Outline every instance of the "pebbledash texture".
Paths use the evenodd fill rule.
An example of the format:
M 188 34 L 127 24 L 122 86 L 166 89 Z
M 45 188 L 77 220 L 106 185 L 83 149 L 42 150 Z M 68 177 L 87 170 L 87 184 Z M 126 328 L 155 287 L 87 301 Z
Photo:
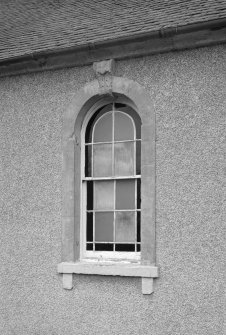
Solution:
M 124 1 L 83 2 L 63 1 L 35 1 L 8 1 L 0 5 L 8 17 L 8 21 L 4 18 L 3 47 L 0 51 L 0 168 L 1 209 L 0 234 L 0 333 L 4 335 L 64 335 L 107 335 L 182 335 L 224 335 L 225 244 L 224 185 L 224 156 L 226 97 L 226 50 L 224 34 L 225 1 Z M 84 229 L 82 185 L 81 176 L 84 162 L 82 133 L 85 121 L 108 103 L 118 107 L 126 104 L 141 116 L 141 141 L 145 139 L 141 159 L 141 211 L 143 218 L 141 252 L 127 259 L 106 259 L 106 254 L 98 258 L 93 250 L 93 259 L 84 259 L 86 237 L 79 232 Z M 62 50 L 70 46 L 75 60 L 80 39 L 85 43 L 96 36 L 96 30 L 103 19 L 103 39 L 98 35 L 99 41 L 115 38 L 130 36 L 129 49 L 133 41 L 133 31 L 147 33 L 162 27 L 164 22 L 169 26 L 186 26 L 186 17 L 189 24 L 214 21 L 214 29 L 210 31 L 207 26 L 177 35 L 152 37 L 143 49 L 133 57 L 122 42 L 117 50 L 111 44 L 97 48 L 94 53 L 84 49 L 87 58 L 75 66 L 71 58 L 61 54 Z M 183 37 L 189 44 L 189 50 L 182 50 L 182 44 L 173 50 L 170 46 Z M 145 91 L 148 103 L 147 109 L 139 110 L 143 103 L 138 99 Z M 126 92 L 129 83 L 138 90 Z M 69 273 L 62 270 L 65 263 L 70 269 Z M 215 29 L 219 18 L 221 25 L 219 30 Z M 155 19 L 152 29 L 147 23 Z M 142 187 L 142 175 L 147 182 Z M 70 25 L 66 32 L 65 19 Z M 135 47 L 141 42 L 135 38 Z M 12 26 L 13 19 L 19 30 Z M 146 14 L 143 21 L 137 19 Z M 62 60 L 66 66 L 58 66 Z M 65 166 L 67 158 L 71 164 Z M 89 268 L 84 270 L 85 261 Z M 80 28 L 77 32 L 73 25 Z M 163 50 L 164 42 L 168 46 Z M 43 54 L 38 54 L 39 47 Z M 161 43 L 161 54 L 158 48 Z
M 3 171 L 1 182 L 2 211 L 1 232 L 1 302 L 0 325 L 2 334 L 71 334 L 208 334 L 223 334 L 223 300 L 224 274 L 223 261 L 224 238 L 222 233 L 224 227 L 222 186 L 223 182 L 223 149 L 225 106 L 225 46 L 162 55 L 118 62 L 116 74 L 136 81 L 145 87 L 154 100 L 156 121 L 156 262 L 160 268 L 160 277 L 156 281 L 153 295 L 144 297 L 141 293 L 140 280 L 136 278 L 76 275 L 73 291 L 62 290 L 62 278 L 56 273 L 56 265 L 61 259 L 61 180 L 62 173 L 61 144 L 62 115 L 78 89 L 94 79 L 92 68 L 88 67 L 12 77 L 1 79 L 1 152 Z

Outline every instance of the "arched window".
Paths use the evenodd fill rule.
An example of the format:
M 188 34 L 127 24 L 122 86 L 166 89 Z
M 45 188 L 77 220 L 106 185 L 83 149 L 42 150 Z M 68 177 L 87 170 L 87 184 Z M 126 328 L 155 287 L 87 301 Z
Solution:
M 155 116 L 152 99 L 143 87 L 137 83 L 125 78 L 111 77 L 111 93 L 103 94 L 103 87 L 98 80 L 89 83 L 76 92 L 72 102 L 64 115 L 62 144 L 63 156 L 62 239 L 62 261 L 58 266 L 58 272 L 63 274 L 63 287 L 70 290 L 73 286 L 72 274 L 87 274 L 142 277 L 142 293 L 147 294 L 153 293 L 153 278 L 158 277 L 158 268 L 155 264 Z
M 115 103 L 111 103 L 97 110 L 88 120 L 85 124 L 85 128 L 83 134 L 84 165 L 82 171 L 82 197 L 83 201 L 82 208 L 83 213 L 82 232 L 83 236 L 82 253 L 84 257 L 93 258 L 102 258 L 139 259 L 141 246 L 141 203 L 140 199 L 141 189 L 141 120 L 137 113 L 130 107 L 124 104 Z

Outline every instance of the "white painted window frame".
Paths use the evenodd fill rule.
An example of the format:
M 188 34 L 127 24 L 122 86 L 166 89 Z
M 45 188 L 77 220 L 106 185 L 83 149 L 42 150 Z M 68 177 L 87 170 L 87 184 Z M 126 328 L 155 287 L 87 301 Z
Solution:
M 141 256 L 141 252 L 128 252 L 106 251 L 86 251 L 86 213 L 87 191 L 87 181 L 104 180 L 113 180 L 113 181 L 122 179 L 125 180 L 133 179 L 137 179 L 141 177 L 140 175 L 136 175 L 136 145 L 134 144 L 134 176 L 100 177 L 85 177 L 85 137 L 86 130 L 89 122 L 96 110 L 92 110 L 88 112 L 83 123 L 81 134 L 81 200 L 81 214 L 82 222 L 81 220 L 80 241 L 81 241 L 80 248 L 81 246 L 80 260 L 84 260 L 95 259 L 99 261 L 102 260 L 116 260 L 127 260 L 140 261 Z M 100 144 L 108 143 L 113 145 L 113 143 L 130 142 L 136 142 L 136 130 L 135 123 L 132 117 L 124 112 L 119 110 L 116 111 L 127 115 L 131 120 L 133 125 L 134 135 L 134 139 L 129 141 L 120 141 L 114 142 L 114 134 L 113 137 L 113 141 L 109 142 L 99 142 Z M 92 130 L 92 140 L 88 145 L 98 144 L 98 142 L 94 143 L 93 139 L 95 128 L 97 123 L 105 114 L 105 113 L 96 120 Z M 93 172 L 93 149 L 92 151 L 92 174 Z M 107 113 L 114 113 L 114 106 L 112 111 L 105 112 Z M 135 188 L 135 204 L 137 194 Z M 112 133 L 114 129 L 114 121 L 112 127 Z M 114 164 L 114 156 L 111 163 Z

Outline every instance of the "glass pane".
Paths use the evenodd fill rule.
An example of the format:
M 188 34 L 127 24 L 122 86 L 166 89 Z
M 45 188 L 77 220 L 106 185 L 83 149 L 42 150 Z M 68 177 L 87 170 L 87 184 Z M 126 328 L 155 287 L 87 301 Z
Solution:
M 141 242 L 141 217 L 140 212 L 137 212 L 137 242 Z
M 92 154 L 92 146 L 90 145 L 86 145 L 85 148 L 85 175 L 86 177 L 90 177 L 92 172 L 91 168 Z
M 137 209 L 140 209 L 141 207 L 141 180 L 139 179 L 137 179 Z
M 115 225 L 116 233 L 115 238 L 116 242 L 134 242 L 135 240 L 135 212 L 116 212 Z
M 135 251 L 135 244 L 116 244 L 115 247 L 115 251 L 118 251 L 131 252 Z
M 134 142 L 130 142 L 128 143 L 115 143 L 114 146 L 115 153 L 114 160 L 115 176 L 127 176 L 134 175 Z
M 140 244 L 138 244 L 137 247 L 137 252 L 140 252 Z
M 86 248 L 86 250 L 93 250 L 93 244 L 91 243 L 87 243 Z
M 95 184 L 94 188 L 95 190 L 95 195 L 94 197 L 95 201 L 95 205 L 94 205 L 96 210 L 100 210 L 101 209 L 103 210 L 112 209 L 113 211 L 114 207 L 114 182 L 112 181 L 96 181 Z
M 100 112 L 101 109 L 100 109 L 96 111 L 90 119 L 86 128 L 85 138 L 85 142 L 88 143 L 92 142 L 92 132 L 93 126 L 97 117 Z
M 87 242 L 92 242 L 93 240 L 93 214 L 92 212 L 90 213 L 91 212 L 87 213 L 87 228 L 86 232 L 87 238 Z
M 96 177 L 103 177 L 112 176 L 112 144 L 98 144 L 93 146 L 93 176 Z
M 113 251 L 113 244 L 97 243 L 95 245 L 95 250 L 98 251 Z
M 138 115 L 135 116 L 137 117 L 133 117 L 135 123 L 136 129 L 136 139 L 141 139 L 141 121 Z
M 139 175 L 141 174 L 141 141 L 137 141 L 136 144 L 136 174 Z
M 115 108 L 119 110 L 123 110 L 121 109 L 126 107 L 126 105 L 122 103 L 121 103 L 115 103 Z
M 113 240 L 113 229 L 114 213 L 112 212 L 96 212 L 95 215 L 95 239 L 96 241 L 105 242 L 112 242 Z
M 116 183 L 116 209 L 135 209 L 135 180 L 117 180 Z
M 88 181 L 87 184 L 87 210 L 92 210 L 93 208 L 93 181 Z
M 135 111 L 131 108 L 128 106 L 121 104 L 115 104 L 116 109 L 125 113 L 131 116 L 135 124 L 136 132 L 136 139 L 140 139 L 141 137 L 141 121 L 139 116 L 136 111 Z
M 94 128 L 94 132 L 93 141 L 96 142 L 105 142 L 112 141 L 112 112 L 108 113 L 107 113 L 100 117 L 98 121 L 96 123 Z
M 134 128 L 133 123 L 130 117 L 124 113 L 120 112 L 115 112 L 115 123 L 114 128 L 115 126 L 115 132 L 114 137 L 115 135 L 115 141 L 124 140 L 133 140 L 134 138 Z

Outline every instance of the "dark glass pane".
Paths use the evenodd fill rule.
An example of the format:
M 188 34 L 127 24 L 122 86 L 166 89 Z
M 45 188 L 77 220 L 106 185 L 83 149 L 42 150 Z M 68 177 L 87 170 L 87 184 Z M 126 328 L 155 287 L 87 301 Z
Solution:
M 115 217 L 115 230 L 116 228 L 115 237 L 115 241 L 118 242 L 134 242 L 135 240 L 135 212 L 128 212 L 122 211 L 124 212 L 116 212 Z
M 87 240 L 88 242 L 92 242 L 93 240 L 93 213 L 87 212 L 87 231 L 86 229 Z
M 137 242 L 141 242 L 141 213 L 139 212 L 137 212 Z
M 135 250 L 135 244 L 116 244 L 115 247 L 115 251 L 130 252 L 136 251 Z
M 95 209 L 98 210 L 105 210 L 114 209 L 114 181 L 96 181 L 95 184 Z
M 110 105 L 106 105 L 97 110 L 90 119 L 86 128 L 85 138 L 85 142 L 88 143 L 92 142 L 92 135 L 93 127 L 98 118 L 106 112 L 112 110 L 112 104 L 108 104 Z
M 95 250 L 98 251 L 113 251 L 113 244 L 104 244 L 96 243 L 95 246 Z
M 129 142 L 125 143 L 115 143 L 114 146 L 114 172 L 115 176 L 129 176 L 134 175 L 134 142 Z
M 87 184 L 87 210 L 93 210 L 93 181 L 88 181 Z
M 141 141 L 137 141 L 136 144 L 136 174 L 139 175 L 141 174 Z
M 135 209 L 135 180 L 117 180 L 116 183 L 116 209 Z
M 86 177 L 90 177 L 92 172 L 91 166 L 92 158 L 92 146 L 90 145 L 86 145 L 85 148 L 85 175 Z
M 115 118 L 115 122 L 114 126 L 115 128 L 114 139 L 115 141 L 128 140 L 133 140 L 134 138 L 134 127 L 132 119 L 126 114 L 121 112 L 115 112 L 114 114 Z
M 112 145 L 110 144 L 98 144 L 93 146 L 93 161 L 94 159 L 93 166 L 93 170 L 94 168 L 93 175 L 95 177 L 103 177 L 112 176 Z
M 99 111 L 96 111 L 90 119 L 86 128 L 85 138 L 85 142 L 88 143 L 92 142 L 92 130 L 93 124 L 94 124 L 96 119 L 97 119 L 99 112 L 100 114 L 101 109 L 97 110 Z
M 105 242 L 109 242 L 113 241 L 113 229 L 114 213 L 112 212 L 96 212 L 95 215 L 95 241 Z
M 137 247 L 137 252 L 140 252 L 141 248 L 140 249 L 140 244 L 138 244 Z
M 121 110 L 121 108 L 127 107 L 125 106 L 127 105 L 120 103 L 115 103 L 115 108 Z
M 94 128 L 94 132 L 93 141 L 96 142 L 107 142 L 112 141 L 112 112 L 108 112 L 99 118 L 96 123 Z
M 87 243 L 86 248 L 86 250 L 93 250 L 93 244 L 91 243 Z
M 140 209 L 141 207 L 141 180 L 139 179 L 137 179 L 137 209 Z
M 136 139 L 141 139 L 141 122 L 140 118 L 136 113 L 136 117 L 133 117 L 135 123 L 136 131 Z

